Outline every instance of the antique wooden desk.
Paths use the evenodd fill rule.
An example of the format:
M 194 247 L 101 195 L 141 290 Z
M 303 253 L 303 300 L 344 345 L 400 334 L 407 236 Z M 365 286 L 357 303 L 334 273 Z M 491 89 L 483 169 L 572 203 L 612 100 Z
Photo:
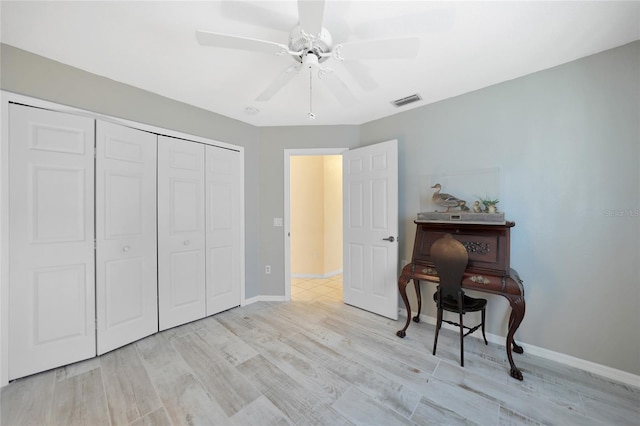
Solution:
M 407 319 L 404 328 L 396 333 L 401 338 L 405 337 L 411 318 L 411 310 L 406 291 L 407 284 L 413 279 L 418 302 L 418 313 L 412 320 L 419 323 L 422 304 L 419 280 L 438 282 L 438 277 L 430 257 L 430 249 L 433 242 L 448 233 L 464 244 L 469 254 L 469 263 L 462 282 L 462 288 L 501 295 L 509 301 L 511 309 L 506 340 L 506 350 L 511 369 L 510 375 L 519 380 L 523 379 L 522 374 L 513 361 L 512 351 L 522 354 L 523 350 L 514 340 L 514 335 L 524 318 L 525 310 L 524 287 L 518 273 L 510 267 L 510 229 L 516 225 L 513 221 L 502 224 L 439 223 L 415 220 L 417 226 L 411 263 L 404 266 L 398 281 L 399 292 L 404 302 L 407 313 Z

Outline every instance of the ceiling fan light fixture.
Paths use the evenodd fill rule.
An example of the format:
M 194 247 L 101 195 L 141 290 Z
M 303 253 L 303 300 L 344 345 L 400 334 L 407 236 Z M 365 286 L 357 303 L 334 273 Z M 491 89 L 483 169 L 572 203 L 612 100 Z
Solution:
M 303 56 L 303 64 L 305 68 L 311 70 L 317 68 L 319 65 L 319 59 L 316 55 L 315 53 L 309 52 Z

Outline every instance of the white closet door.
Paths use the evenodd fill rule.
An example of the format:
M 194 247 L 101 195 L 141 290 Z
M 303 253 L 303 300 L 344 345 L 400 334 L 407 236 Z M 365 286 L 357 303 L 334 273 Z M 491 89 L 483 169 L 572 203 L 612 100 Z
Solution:
M 206 211 L 207 219 L 206 249 L 207 257 L 207 315 L 211 315 L 240 305 L 240 286 L 241 282 L 240 265 L 240 236 L 240 203 L 239 194 L 241 194 L 240 181 L 240 166 L 241 156 L 239 152 L 227 149 L 206 146 L 206 180 L 207 192 L 206 197 L 207 207 Z
M 98 354 L 102 354 L 158 331 L 157 288 L 156 168 L 157 162 L 156 150 L 157 135 L 126 127 L 98 121 L 97 127 L 96 186 L 96 236 L 97 240 L 96 263 L 96 299 L 98 327 Z
M 192 321 L 206 316 L 205 300 L 205 232 L 204 203 L 205 191 L 204 187 L 205 145 L 178 139 L 160 136 L 158 143 L 158 221 L 159 299 L 159 325 L 162 330 Z
M 93 225 L 94 209 L 93 189 L 94 179 L 94 123 L 92 119 L 12 104 L 9 108 L 9 171 L 10 175 L 9 216 L 9 374 L 9 380 L 95 356 L 94 229 Z

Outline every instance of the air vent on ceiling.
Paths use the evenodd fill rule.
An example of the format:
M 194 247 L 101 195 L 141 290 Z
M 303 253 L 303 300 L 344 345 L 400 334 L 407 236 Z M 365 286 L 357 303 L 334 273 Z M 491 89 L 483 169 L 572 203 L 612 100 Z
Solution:
M 419 94 L 415 94 L 399 99 L 395 100 L 391 102 L 395 107 L 399 107 L 404 106 L 408 104 L 422 100 L 422 99 Z

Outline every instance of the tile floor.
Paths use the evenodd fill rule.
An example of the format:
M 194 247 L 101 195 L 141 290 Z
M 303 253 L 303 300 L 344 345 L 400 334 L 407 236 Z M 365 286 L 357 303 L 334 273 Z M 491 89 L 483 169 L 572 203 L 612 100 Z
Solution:
M 307 278 L 292 278 L 291 283 L 291 295 L 292 301 L 306 302 L 319 301 L 337 301 L 341 302 L 343 299 L 342 287 L 343 283 L 343 278 L 342 273 L 328 278 L 319 279 Z

